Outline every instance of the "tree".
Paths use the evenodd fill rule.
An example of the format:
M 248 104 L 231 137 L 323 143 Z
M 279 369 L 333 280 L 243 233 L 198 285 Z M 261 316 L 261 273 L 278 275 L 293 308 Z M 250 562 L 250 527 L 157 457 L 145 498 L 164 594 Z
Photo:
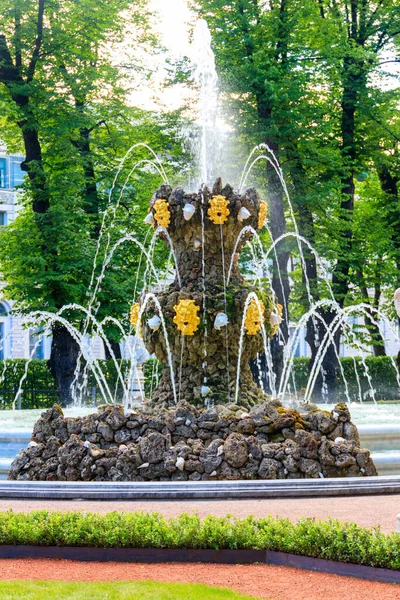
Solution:
M 22 166 L 27 174 L 24 186 L 23 207 L 17 220 L 1 234 L 1 269 L 8 283 L 7 291 L 22 311 L 43 310 L 55 313 L 67 304 L 86 304 L 92 271 L 98 276 L 99 264 L 95 261 L 96 249 L 99 243 L 98 259 L 102 261 L 104 240 L 98 240 L 116 165 L 132 143 L 157 139 L 156 150 L 160 151 L 167 136 L 162 132 L 166 119 L 127 108 L 119 70 L 113 65 L 115 61 L 108 50 L 128 29 L 133 42 L 151 45 L 155 42 L 148 32 L 147 1 L 87 0 L 60 2 L 56 0 L 3 0 L 0 5 L 2 15 L 0 41 L 0 97 L 7 123 L 1 135 L 9 143 L 17 130 L 26 156 Z M 120 250 L 116 255 L 116 262 L 108 271 L 96 301 L 100 301 L 99 319 L 104 311 L 119 318 L 128 310 L 132 285 L 132 273 L 138 261 L 138 254 Z M 80 350 L 65 326 L 55 321 L 52 327 L 53 339 L 50 366 L 58 385 L 62 401 L 65 405 L 71 398 L 70 388 Z M 159 177 L 150 172 L 135 172 L 115 215 L 117 222 L 131 228 L 130 217 L 145 214 L 143 190 L 145 183 L 155 188 L 159 183 Z M 71 310 L 67 317 L 78 328 L 85 327 L 82 312 Z M 111 244 L 119 235 L 119 230 L 114 227 L 106 237 Z M 138 149 L 134 157 L 145 158 L 144 149 Z M 132 164 L 127 162 L 123 175 Z M 174 146 L 169 153 L 179 152 Z
M 397 3 L 390 0 L 370 4 L 351 0 L 328 3 L 322 0 L 299 3 L 295 0 L 281 0 L 277 2 L 200 0 L 195 5 L 209 23 L 214 35 L 214 48 L 226 98 L 234 110 L 236 124 L 250 143 L 265 141 L 274 150 L 281 162 L 292 198 L 298 222 L 299 232 L 330 261 L 332 274 L 331 288 L 340 311 L 348 300 L 351 279 L 356 278 L 361 257 L 353 244 L 356 179 L 373 157 L 371 142 L 375 138 L 377 86 L 371 85 L 371 78 L 378 73 L 381 54 L 396 38 L 400 29 L 400 15 Z M 293 290 L 291 296 L 304 307 L 331 294 L 325 282 L 321 284 L 317 276 L 318 269 L 315 255 L 306 248 L 302 252 L 304 260 L 302 291 Z M 307 325 L 307 340 L 311 348 L 311 367 L 327 329 L 337 317 L 338 311 L 334 308 L 318 310 L 321 319 L 311 318 Z M 292 214 L 286 210 L 282 197 L 276 196 L 273 182 L 267 172 L 268 192 L 271 206 L 270 223 L 273 237 L 285 230 L 284 220 Z M 341 331 L 339 327 L 333 344 L 329 345 L 323 364 L 325 378 L 333 400 L 338 379 L 338 353 Z M 288 304 L 289 289 L 287 285 L 283 297 Z M 281 272 L 286 280 L 286 266 L 282 265 Z M 279 286 L 275 280 L 274 287 L 278 296 Z M 281 251 L 285 262 L 288 255 Z

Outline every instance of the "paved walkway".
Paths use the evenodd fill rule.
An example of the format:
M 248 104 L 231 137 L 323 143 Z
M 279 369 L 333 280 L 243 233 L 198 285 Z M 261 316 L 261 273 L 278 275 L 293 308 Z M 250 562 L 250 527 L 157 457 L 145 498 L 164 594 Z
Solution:
M 260 517 L 270 514 L 289 518 L 294 521 L 303 516 L 318 518 L 324 520 L 330 517 L 336 518 L 342 521 L 351 521 L 365 527 L 380 525 L 384 532 L 390 532 L 395 530 L 397 525 L 396 515 L 400 513 L 400 495 L 381 495 L 379 496 L 366 496 L 327 498 L 305 498 L 237 500 L 203 500 L 181 501 L 106 501 L 70 500 L 66 501 L 26 500 L 0 500 L 0 511 L 9 510 L 27 512 L 40 509 L 57 510 L 84 510 L 103 514 L 113 511 L 123 511 L 132 512 L 136 511 L 159 512 L 168 517 L 172 517 L 184 512 L 197 512 L 201 517 L 210 514 L 217 516 L 223 516 L 230 514 L 242 517 L 249 515 Z

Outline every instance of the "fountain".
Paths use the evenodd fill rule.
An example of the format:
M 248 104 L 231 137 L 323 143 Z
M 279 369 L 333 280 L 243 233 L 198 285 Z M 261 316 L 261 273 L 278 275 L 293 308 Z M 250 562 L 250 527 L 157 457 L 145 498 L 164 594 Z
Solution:
M 240 382 L 240 404 L 248 407 L 263 399 L 263 393 L 253 380 L 248 361 L 265 348 L 265 333 L 272 334 L 278 324 L 272 321 L 277 310 L 271 298 L 245 282 L 239 271 L 237 260 L 241 249 L 252 237 L 251 231 L 241 237 L 240 244 L 234 245 L 245 223 L 261 229 L 266 219 L 266 205 L 253 188 L 240 196 L 227 184 L 224 188 L 219 178 L 211 190 L 204 186 L 199 193 L 186 193 L 181 187 L 173 190 L 165 184 L 153 195 L 149 208 L 156 227 L 162 225 L 168 230 L 177 260 L 177 275 L 174 282 L 164 291 L 156 295 L 165 318 L 167 335 L 157 324 L 157 309 L 152 302 L 148 303 L 143 321 L 135 324 L 137 330 L 141 330 L 149 353 L 154 353 L 165 366 L 161 375 L 161 380 L 152 400 L 159 405 L 171 406 L 176 400 L 168 364 L 166 341 L 171 340 L 173 370 L 178 376 L 176 383 L 178 397 L 194 404 L 204 404 L 204 398 L 215 404 L 234 401 L 239 360 Z M 227 283 L 227 266 L 235 249 L 235 260 Z M 249 291 L 259 300 L 253 300 L 246 306 Z M 241 344 L 238 343 L 244 328 L 246 332 Z
M 78 382 L 78 368 L 73 388 L 79 415 L 66 415 L 56 406 L 44 412 L 35 425 L 28 449 L 19 453 L 11 468 L 10 479 L 40 480 L 119 481 L 237 479 L 312 478 L 377 475 L 368 450 L 361 449 L 359 436 L 345 403 L 330 407 L 330 411 L 320 410 L 310 402 L 296 404 L 288 390 L 300 326 L 309 318 L 321 319 L 317 305 L 312 305 L 293 333 L 286 348 L 283 375 L 277 382 L 272 365 L 270 339 L 279 332 L 279 325 L 288 308 L 277 303 L 270 285 L 261 286 L 259 281 L 249 282 L 239 273 L 239 256 L 245 245 L 254 242 L 259 250 L 251 248 L 254 262 L 266 270 L 268 281 L 268 256 L 281 240 L 276 240 L 265 253 L 259 234 L 267 220 L 267 204 L 253 187 L 243 191 L 251 169 L 261 159 L 268 161 L 276 171 L 285 191 L 295 230 L 284 235 L 295 237 L 302 265 L 304 261 L 302 246 L 309 243 L 299 235 L 287 188 L 277 161 L 267 146 L 257 147 L 249 156 L 237 190 L 217 179 L 212 187 L 205 185 L 215 164 L 209 159 L 215 152 L 216 76 L 209 35 L 202 22 L 198 28 L 201 43 L 198 52 L 205 59 L 198 62 L 195 75 L 200 87 L 200 127 L 201 149 L 199 159 L 202 185 L 198 192 L 186 192 L 181 186 L 172 190 L 157 155 L 149 149 L 156 162 L 140 161 L 133 166 L 115 204 L 111 200 L 120 170 L 137 145 L 133 146 L 123 161 L 110 191 L 109 205 L 104 214 L 86 307 L 71 307 L 82 312 L 85 324 L 82 333 L 70 328 L 80 346 L 80 359 L 85 363 L 83 383 Z M 134 407 L 130 389 L 116 361 L 115 365 L 123 394 L 123 405 L 117 405 L 105 377 L 94 359 L 87 333 L 92 326 L 103 340 L 103 323 L 97 323 L 97 293 L 116 249 L 126 243 L 137 243 L 146 262 L 143 289 L 138 293 L 138 274 L 136 278 L 130 322 L 136 334 L 133 340 L 124 323 L 116 322 L 129 349 L 131 365 L 128 381 L 137 376 L 137 352 L 143 341 L 149 353 L 155 355 L 162 365 L 160 381 L 150 398 L 145 399 L 139 382 L 141 401 Z M 112 227 L 119 201 L 130 175 L 139 164 L 150 162 L 157 170 L 164 182 L 152 197 L 145 222 L 153 234 L 148 247 L 136 238 L 135 232 L 126 233 L 112 246 L 107 230 Z M 325 277 L 332 296 L 323 303 L 336 309 L 339 317 L 325 331 L 306 393 L 309 402 L 324 355 L 338 327 L 343 327 L 346 337 L 353 339 L 345 318 L 353 311 L 366 311 L 363 305 L 342 310 L 336 305 L 325 271 Z M 175 268 L 174 280 L 167 286 L 162 282 L 153 263 L 154 248 L 158 237 L 169 245 Z M 93 369 L 105 403 L 93 414 L 80 406 L 87 379 L 87 368 Z M 258 359 L 261 352 L 266 358 L 270 396 L 254 381 L 248 360 Z M 66 307 L 57 315 L 37 315 L 46 326 L 63 318 Z M 266 153 L 251 160 L 258 149 Z M 369 377 L 367 364 L 363 361 L 364 373 Z M 309 283 L 306 277 L 308 294 L 311 299 Z M 323 263 L 315 252 L 319 267 Z
M 28 448 L 20 452 L 11 465 L 9 479 L 54 481 L 138 481 L 311 478 L 369 476 L 378 474 L 368 450 L 361 449 L 357 428 L 352 422 L 346 404 L 337 404 L 329 414 L 308 403 L 296 410 L 284 408 L 279 400 L 269 398 L 253 379 L 248 361 L 264 350 L 272 374 L 268 339 L 277 333 L 282 317 L 282 309 L 270 295 L 245 281 L 238 269 L 240 249 L 264 226 L 268 207 L 253 188 L 240 195 L 218 178 L 211 191 L 204 185 L 197 194 L 163 184 L 151 198 L 148 222 L 159 236 L 168 242 L 175 257 L 176 279 L 165 289 L 144 291 L 131 310 L 130 320 L 136 330 L 135 345 L 142 335 L 148 351 L 155 354 L 163 365 L 160 382 L 151 400 L 134 410 L 111 404 L 100 406 L 97 413 L 75 418 L 65 417 L 58 405 L 44 412 L 35 425 Z M 84 356 L 91 353 L 83 346 Z M 271 389 L 276 389 L 271 376 Z

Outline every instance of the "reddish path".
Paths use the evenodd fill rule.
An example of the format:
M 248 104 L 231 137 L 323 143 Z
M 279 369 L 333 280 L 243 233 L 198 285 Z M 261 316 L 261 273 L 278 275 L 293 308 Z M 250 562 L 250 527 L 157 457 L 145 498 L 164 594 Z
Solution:
M 63 560 L 19 559 L 17 560 L 0 560 L 0 579 L 5 580 L 23 579 L 28 580 L 100 581 L 115 581 L 144 580 L 148 579 L 166 582 L 202 583 L 230 588 L 247 595 L 270 600 L 308 600 L 312 599 L 335 600 L 371 600 L 375 598 L 382 600 L 400 600 L 400 586 L 366 581 L 358 579 L 298 570 L 292 568 L 263 565 L 242 566 L 237 565 L 189 564 L 142 564 L 120 563 L 87 563 Z
M 379 524 L 384 532 L 390 532 L 396 529 L 396 517 L 400 512 L 400 495 L 371 496 L 304 498 L 237 500 L 213 500 L 167 501 L 102 501 L 70 500 L 66 501 L 24 500 L 0 500 L 0 510 L 7 510 L 11 508 L 15 511 L 27 512 L 40 509 L 59 510 L 84 510 L 104 514 L 111 511 L 136 511 L 159 512 L 168 517 L 176 516 L 184 512 L 191 512 L 196 511 L 202 517 L 208 514 L 219 516 L 231 514 L 241 517 L 252 515 L 259 517 L 269 514 L 287 517 L 294 521 L 304 516 L 326 519 L 330 516 L 343 521 L 351 521 L 363 526 L 367 527 Z

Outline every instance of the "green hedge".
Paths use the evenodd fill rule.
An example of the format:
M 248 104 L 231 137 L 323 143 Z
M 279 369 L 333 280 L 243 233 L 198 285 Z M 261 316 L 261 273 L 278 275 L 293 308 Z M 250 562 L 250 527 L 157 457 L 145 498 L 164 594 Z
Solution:
M 369 372 L 375 393 L 376 400 L 396 400 L 400 399 L 400 391 L 396 377 L 396 370 L 390 358 L 391 357 L 366 357 L 365 362 Z M 347 382 L 351 400 L 357 402 L 359 399 L 359 392 L 354 361 L 356 365 L 362 392 L 363 400 L 371 400 L 369 393 L 370 386 L 365 372 L 365 368 L 360 357 L 356 357 L 355 361 L 350 357 L 344 357 L 340 359 Z M 306 388 L 308 379 L 308 372 L 309 358 L 296 358 L 294 361 L 294 372 L 297 391 Z M 339 396 L 338 400 L 345 400 L 345 386 L 341 374 L 338 381 L 338 389 Z
M 383 534 L 378 527 L 366 529 L 352 523 L 341 523 L 336 520 L 320 521 L 305 517 L 295 524 L 284 518 L 267 516 L 261 519 L 206 516 L 203 520 L 196 515 L 183 514 L 174 519 L 166 519 L 158 513 L 127 513 L 113 512 L 105 515 L 77 512 L 63 512 L 35 511 L 28 513 L 15 513 L 11 511 L 0 513 L 0 544 L 7 545 L 72 546 L 99 547 L 150 548 L 265 549 L 389 569 L 400 570 L 400 534 Z
M 35 360 L 29 362 L 27 370 L 27 375 L 21 385 L 22 393 L 20 397 L 20 408 L 46 408 L 59 401 L 59 397 L 54 380 L 47 366 L 47 362 L 42 360 Z M 25 373 L 26 366 L 28 361 L 24 359 L 8 359 L 4 361 L 0 361 L 0 409 L 10 409 L 19 388 L 21 380 Z
M 59 401 L 59 396 L 54 379 L 51 374 L 46 361 L 37 359 L 29 361 L 26 377 L 22 383 L 19 407 L 23 409 L 36 409 L 47 408 Z M 10 409 L 18 391 L 21 379 L 24 375 L 28 361 L 24 359 L 8 359 L 0 362 L 0 409 Z M 118 402 L 123 399 L 123 387 L 117 374 L 117 370 L 113 360 L 98 360 L 97 362 L 103 373 L 111 392 Z M 145 383 L 144 389 L 146 396 L 156 387 L 158 379 L 157 365 L 158 361 L 151 359 L 144 365 Z M 99 403 L 103 402 L 95 377 L 90 373 L 85 401 L 89 404 L 94 401 Z M 130 367 L 130 360 L 118 360 L 124 380 L 128 378 Z

